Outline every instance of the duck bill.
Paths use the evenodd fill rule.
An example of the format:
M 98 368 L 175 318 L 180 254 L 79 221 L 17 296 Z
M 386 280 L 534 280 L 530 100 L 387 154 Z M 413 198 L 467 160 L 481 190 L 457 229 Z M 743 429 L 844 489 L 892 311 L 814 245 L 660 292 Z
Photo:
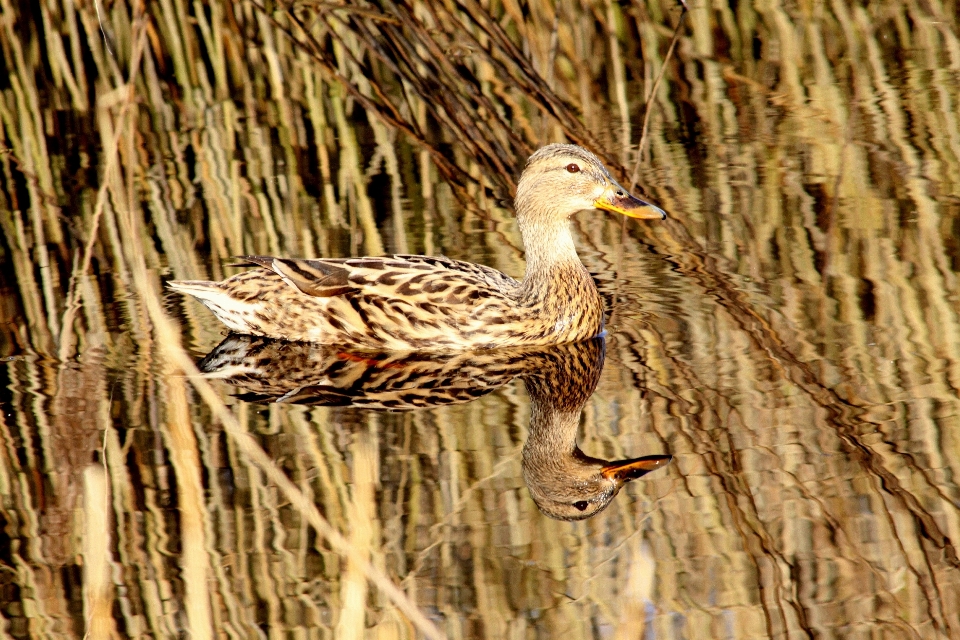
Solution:
M 667 216 L 663 210 L 630 194 L 617 184 L 613 184 L 606 190 L 602 196 L 595 201 L 594 206 L 599 209 L 615 212 L 635 219 L 647 219 L 664 220 Z
M 616 480 L 620 486 L 625 482 L 639 478 L 669 463 L 673 457 L 669 455 L 654 455 L 633 459 L 610 462 L 602 468 L 601 473 L 605 478 Z

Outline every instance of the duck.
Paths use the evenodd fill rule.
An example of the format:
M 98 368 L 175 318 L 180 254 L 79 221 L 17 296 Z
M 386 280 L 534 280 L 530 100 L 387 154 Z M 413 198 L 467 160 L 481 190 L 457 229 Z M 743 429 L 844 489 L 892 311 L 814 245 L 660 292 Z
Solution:
M 237 397 L 244 402 L 346 407 L 395 412 L 443 407 L 471 402 L 519 378 L 523 381 L 530 399 L 529 433 L 521 451 L 521 472 L 528 491 L 539 511 L 552 519 L 575 521 L 596 516 L 611 504 L 624 485 L 668 464 L 673 457 L 663 453 L 619 460 L 607 460 L 585 454 L 576 442 L 583 408 L 596 389 L 604 365 L 605 338 L 599 337 L 584 341 L 543 347 L 522 347 L 452 353 L 348 351 L 331 345 L 277 340 L 232 333 L 197 364 L 206 377 L 224 381 L 238 390 Z
M 521 281 L 488 266 L 438 256 L 392 255 L 377 257 L 299 259 L 252 255 L 239 257 L 239 265 L 255 267 L 219 282 L 188 280 L 167 282 L 172 290 L 198 298 L 231 332 L 285 340 L 338 345 L 348 349 L 403 351 L 457 351 L 569 343 L 599 335 L 604 329 L 604 306 L 593 279 L 578 257 L 570 229 L 569 218 L 582 210 L 605 210 L 638 219 L 666 219 L 663 209 L 634 196 L 618 183 L 595 154 L 575 144 L 547 144 L 530 156 L 518 182 L 514 204 L 527 264 Z

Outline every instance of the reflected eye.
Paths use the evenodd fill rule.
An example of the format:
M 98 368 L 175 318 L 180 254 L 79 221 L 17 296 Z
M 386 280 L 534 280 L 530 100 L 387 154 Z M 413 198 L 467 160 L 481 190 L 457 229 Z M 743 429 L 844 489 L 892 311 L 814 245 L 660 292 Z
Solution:
M 578 164 L 574 163 L 573 163 L 566 165 L 566 170 L 571 173 L 577 173 L 581 170 Z M 581 503 L 576 503 L 579 504 Z
M 574 507 L 581 511 L 585 511 L 588 506 L 588 502 L 586 501 L 578 501 L 573 504 Z

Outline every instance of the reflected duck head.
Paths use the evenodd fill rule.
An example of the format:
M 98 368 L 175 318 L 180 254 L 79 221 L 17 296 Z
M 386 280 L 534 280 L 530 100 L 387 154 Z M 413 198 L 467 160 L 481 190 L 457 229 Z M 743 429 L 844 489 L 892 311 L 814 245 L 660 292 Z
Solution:
M 598 514 L 608 506 L 627 482 L 641 477 L 668 464 L 673 458 L 669 455 L 654 455 L 616 461 L 608 461 L 587 456 L 578 447 L 564 459 L 555 458 L 552 464 L 531 464 L 524 455 L 523 474 L 530 494 L 540 511 L 549 517 L 561 520 L 574 521 L 586 519 Z
M 565 220 L 578 211 L 592 209 L 608 210 L 634 218 L 663 220 L 667 214 L 661 209 L 632 195 L 614 179 L 596 155 L 579 146 L 570 144 L 551 144 L 541 148 L 530 157 L 518 183 L 515 205 L 521 230 L 528 223 L 541 223 Z

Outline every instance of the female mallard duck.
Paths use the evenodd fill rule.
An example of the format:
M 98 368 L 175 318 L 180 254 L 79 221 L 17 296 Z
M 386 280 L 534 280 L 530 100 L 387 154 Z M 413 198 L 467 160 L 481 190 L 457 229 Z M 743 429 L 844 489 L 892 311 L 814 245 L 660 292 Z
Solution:
M 526 274 L 520 282 L 490 267 L 438 257 L 397 255 L 374 258 L 324 259 L 288 259 L 247 255 L 240 259 L 263 268 L 246 271 L 221 282 L 173 281 L 168 284 L 175 290 L 195 296 L 234 332 L 289 340 L 334 344 L 352 349 L 444 351 L 530 345 L 545 345 L 576 341 L 596 336 L 603 331 L 603 304 L 593 281 L 576 252 L 567 219 L 583 209 L 604 209 L 635 218 L 664 219 L 667 215 L 660 209 L 633 196 L 617 183 L 595 155 L 576 145 L 554 144 L 539 149 L 528 161 L 518 185 L 514 206 L 526 253 Z

